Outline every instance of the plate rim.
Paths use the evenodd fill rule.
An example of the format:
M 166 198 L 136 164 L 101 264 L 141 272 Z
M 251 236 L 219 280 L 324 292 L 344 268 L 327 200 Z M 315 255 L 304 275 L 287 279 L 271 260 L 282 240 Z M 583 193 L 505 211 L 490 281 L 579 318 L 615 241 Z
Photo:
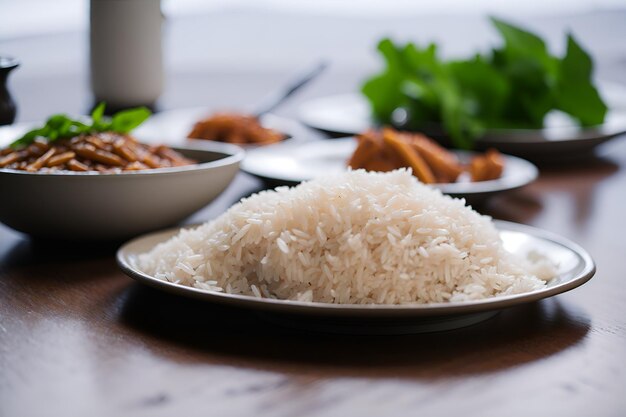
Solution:
M 595 275 L 596 266 L 590 254 L 578 244 L 560 235 L 540 228 L 502 220 L 494 220 L 498 230 L 524 233 L 560 245 L 574 252 L 582 260 L 583 268 L 577 275 L 568 281 L 536 291 L 471 301 L 448 303 L 414 304 L 395 305 L 383 304 L 339 304 L 272 299 L 210 291 L 180 285 L 158 279 L 138 270 L 131 265 L 128 252 L 131 247 L 147 239 L 160 235 L 171 237 L 180 230 L 194 225 L 172 228 L 139 236 L 123 244 L 116 253 L 117 264 L 124 273 L 137 282 L 171 293 L 210 302 L 258 311 L 315 316 L 386 318 L 437 317 L 499 310 L 540 300 L 564 293 L 585 284 Z
M 592 141 L 607 140 L 626 133 L 626 124 L 615 132 L 608 134 L 597 131 L 607 124 L 605 123 L 599 125 L 584 127 L 580 126 L 546 127 L 539 129 L 520 129 L 500 128 L 490 129 L 486 131 L 485 135 L 476 139 L 477 143 L 490 144 L 526 144 L 535 145 L 561 143 L 584 141 Z M 306 115 L 308 106 L 319 106 L 327 100 L 341 98 L 345 100 L 349 97 L 352 101 L 356 98 L 364 102 L 368 102 L 359 93 L 351 92 L 346 92 L 314 97 L 304 102 L 299 105 L 296 114 L 296 118 L 303 124 L 311 128 L 344 136 L 352 136 L 361 132 L 348 131 L 347 129 L 328 129 L 319 125 L 318 123 L 311 123 L 311 118 Z M 561 138 L 552 140 L 538 139 L 520 139 L 513 136 L 518 135 L 530 134 L 541 132 L 549 135 L 559 131 L 567 130 L 576 128 L 580 135 L 576 137 Z M 497 140 L 501 136 L 507 138 Z M 626 114 L 626 110 L 619 113 Z

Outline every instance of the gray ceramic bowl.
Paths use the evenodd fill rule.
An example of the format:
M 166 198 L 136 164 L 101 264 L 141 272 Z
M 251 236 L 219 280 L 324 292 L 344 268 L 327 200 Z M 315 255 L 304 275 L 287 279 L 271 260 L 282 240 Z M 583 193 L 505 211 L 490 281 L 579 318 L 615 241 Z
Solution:
M 31 173 L 0 168 L 0 187 L 2 198 L 0 206 L 0 222 L 16 230 L 37 237 L 58 239 L 91 240 L 121 239 L 173 225 L 205 206 L 221 193 L 231 182 L 238 171 L 245 152 L 240 148 L 230 144 L 213 143 L 204 145 L 201 149 L 175 149 L 188 157 L 198 160 L 199 164 L 182 167 L 157 169 L 117 174 L 79 173 L 70 172 L 48 173 Z

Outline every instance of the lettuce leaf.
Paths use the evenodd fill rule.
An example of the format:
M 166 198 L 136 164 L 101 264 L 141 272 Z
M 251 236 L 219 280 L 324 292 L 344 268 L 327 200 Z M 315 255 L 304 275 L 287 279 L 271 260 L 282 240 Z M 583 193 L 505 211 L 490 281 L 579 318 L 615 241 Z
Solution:
M 552 55 L 541 37 L 493 17 L 492 23 L 502 39 L 501 44 L 487 53 L 475 55 L 465 60 L 443 60 L 438 57 L 436 44 L 431 44 L 422 48 L 410 42 L 405 45 L 395 44 L 390 38 L 379 41 L 378 48 L 386 64 L 385 69 L 367 80 L 362 86 L 362 92 L 370 102 L 374 117 L 380 123 L 418 130 L 434 124 L 441 125 L 456 147 L 471 148 L 475 139 L 491 128 L 541 128 L 546 114 L 555 109 L 569 114 L 584 127 L 603 123 L 607 108 L 592 81 L 592 62 L 590 57 L 569 34 L 567 52 L 563 58 Z M 400 108 L 408 118 L 400 124 L 395 116 Z

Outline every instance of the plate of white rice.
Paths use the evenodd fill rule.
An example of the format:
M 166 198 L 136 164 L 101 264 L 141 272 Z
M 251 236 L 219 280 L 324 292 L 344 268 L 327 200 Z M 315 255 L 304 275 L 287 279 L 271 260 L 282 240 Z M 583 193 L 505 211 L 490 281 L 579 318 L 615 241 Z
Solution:
M 476 212 L 461 199 L 455 199 L 420 183 L 405 168 L 388 173 L 374 173 L 361 170 L 338 173 L 302 183 L 297 186 L 264 191 L 243 199 L 217 218 L 201 225 L 168 230 L 139 237 L 121 247 L 117 255 L 119 265 L 131 277 L 148 285 L 177 294 L 260 311 L 332 318 L 439 318 L 457 316 L 467 325 L 500 309 L 549 297 L 579 287 L 594 275 L 595 265 L 589 254 L 576 244 L 546 231 L 518 224 L 493 220 Z

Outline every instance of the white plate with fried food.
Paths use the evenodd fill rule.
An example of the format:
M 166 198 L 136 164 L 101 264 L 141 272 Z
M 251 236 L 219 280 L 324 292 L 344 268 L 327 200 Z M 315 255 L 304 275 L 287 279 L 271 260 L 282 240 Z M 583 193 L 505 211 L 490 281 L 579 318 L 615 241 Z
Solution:
M 257 118 L 243 113 L 215 111 L 202 107 L 168 110 L 156 113 L 135 132 L 136 136 L 145 141 L 149 142 L 156 141 L 160 143 L 166 138 L 186 138 L 185 142 L 193 146 L 201 146 L 205 143 L 218 142 L 230 143 L 247 148 L 252 148 L 301 138 L 306 135 L 306 129 L 296 121 L 280 117 L 273 114 L 265 114 Z
M 283 143 L 250 150 L 242 163 L 242 170 L 248 173 L 276 184 L 294 184 L 321 176 L 346 170 L 354 160 L 355 152 L 362 142 L 364 134 L 357 138 L 353 137 L 329 140 L 317 140 L 300 143 Z M 512 190 L 525 186 L 535 180 L 538 175 L 538 167 L 523 159 L 503 154 L 496 155 L 501 165 L 501 172 L 498 178 L 476 181 L 472 181 L 472 165 L 479 167 L 474 169 L 474 176 L 486 175 L 479 170 L 491 170 L 490 166 L 485 167 L 485 162 L 490 160 L 487 154 L 459 150 L 449 151 L 437 146 L 436 152 L 442 152 L 435 155 L 442 159 L 456 161 L 454 165 L 446 167 L 451 171 L 458 170 L 458 176 L 452 181 L 453 173 L 448 173 L 448 182 L 440 182 L 445 176 L 445 170 L 434 168 L 427 164 L 435 180 L 429 182 L 444 193 L 455 197 L 464 198 L 472 205 L 494 194 Z M 384 157 L 352 167 L 380 171 L 385 171 L 406 166 L 411 166 L 415 175 L 424 182 L 428 182 L 418 176 L 415 167 L 408 163 L 397 165 L 393 157 L 391 162 Z M 377 152 L 378 158 L 383 152 Z M 433 161 L 432 154 L 429 162 Z

